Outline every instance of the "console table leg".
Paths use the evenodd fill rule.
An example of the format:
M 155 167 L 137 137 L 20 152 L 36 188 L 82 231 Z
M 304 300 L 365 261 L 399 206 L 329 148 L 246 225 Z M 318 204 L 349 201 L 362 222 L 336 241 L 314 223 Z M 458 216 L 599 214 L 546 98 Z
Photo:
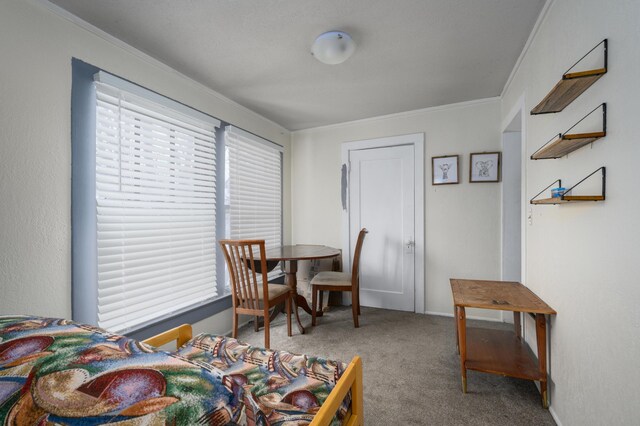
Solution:
M 467 393 L 467 379 L 465 363 L 466 363 L 466 319 L 465 308 L 458 306 L 456 309 L 457 326 L 458 338 L 458 344 L 460 356 L 461 375 L 462 385 L 462 389 L 463 393 Z
M 454 305 L 454 325 L 456 332 L 456 350 L 458 354 L 460 354 L 459 341 L 459 336 L 457 320 L 457 306 Z
M 521 312 L 514 311 L 513 313 L 514 319 L 514 323 L 515 333 L 518 338 L 521 338 Z
M 543 408 L 548 408 L 547 377 L 547 354 L 546 343 L 547 339 L 546 332 L 546 319 L 544 314 L 536 314 L 536 328 L 537 346 L 539 366 L 539 370 L 542 377 L 540 384 L 542 403 Z

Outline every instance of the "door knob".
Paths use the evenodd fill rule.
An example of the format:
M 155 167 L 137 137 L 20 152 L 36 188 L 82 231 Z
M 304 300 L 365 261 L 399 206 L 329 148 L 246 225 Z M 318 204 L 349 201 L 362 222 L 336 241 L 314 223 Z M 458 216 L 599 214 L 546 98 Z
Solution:
M 405 254 L 413 254 L 413 253 L 415 246 L 415 242 L 411 236 L 406 243 L 405 246 L 405 251 L 404 249 Z

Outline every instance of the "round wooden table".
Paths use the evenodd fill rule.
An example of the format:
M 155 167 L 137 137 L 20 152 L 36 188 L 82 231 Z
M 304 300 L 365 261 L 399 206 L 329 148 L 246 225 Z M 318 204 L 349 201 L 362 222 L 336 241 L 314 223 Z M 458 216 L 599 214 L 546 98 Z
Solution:
M 286 245 L 278 248 L 267 249 L 266 254 L 267 262 L 275 262 L 284 261 L 286 277 L 286 282 L 290 289 L 294 303 L 294 311 L 297 324 L 301 333 L 304 334 L 305 330 L 301 323 L 298 312 L 298 306 L 302 307 L 307 313 L 311 314 L 312 312 L 305 298 L 297 293 L 297 280 L 296 275 L 298 268 L 298 260 L 310 260 L 330 258 L 338 256 L 341 254 L 340 250 L 331 247 L 320 245 Z

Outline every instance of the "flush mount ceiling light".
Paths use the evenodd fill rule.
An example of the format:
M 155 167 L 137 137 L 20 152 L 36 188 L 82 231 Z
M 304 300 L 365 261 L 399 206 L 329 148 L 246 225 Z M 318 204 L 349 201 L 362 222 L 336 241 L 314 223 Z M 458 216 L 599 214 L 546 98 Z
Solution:
M 331 31 L 319 35 L 314 42 L 311 48 L 311 54 L 321 62 L 332 65 L 341 63 L 347 60 L 355 51 L 355 43 L 348 33 L 341 31 Z

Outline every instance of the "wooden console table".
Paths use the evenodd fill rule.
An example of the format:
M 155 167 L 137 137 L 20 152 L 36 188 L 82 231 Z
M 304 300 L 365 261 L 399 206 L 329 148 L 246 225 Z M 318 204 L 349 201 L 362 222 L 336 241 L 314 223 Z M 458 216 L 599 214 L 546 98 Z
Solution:
M 467 390 L 466 371 L 472 370 L 531 380 L 540 382 L 543 408 L 548 408 L 547 382 L 546 315 L 555 315 L 556 312 L 524 285 L 515 282 L 450 279 L 453 296 L 456 321 L 457 343 L 460 360 L 462 384 L 462 389 L 465 394 Z M 466 307 L 507 311 L 512 311 L 514 315 L 515 334 L 511 331 L 477 328 L 466 328 L 466 316 L 465 311 Z M 529 313 L 535 316 L 538 358 L 536 358 L 521 336 L 521 312 Z

